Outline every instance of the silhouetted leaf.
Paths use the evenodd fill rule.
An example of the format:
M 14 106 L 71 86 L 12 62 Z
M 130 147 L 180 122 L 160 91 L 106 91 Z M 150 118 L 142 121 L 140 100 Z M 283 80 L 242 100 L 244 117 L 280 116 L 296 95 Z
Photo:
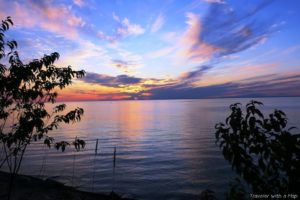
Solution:
M 21 61 L 17 49 L 18 46 L 16 40 L 7 40 L 6 33 L 13 23 L 10 17 L 2 21 L 0 27 L 0 60 L 8 64 L 6 65 L 0 63 L 0 121 L 13 121 L 11 128 L 4 124 L 0 132 L 0 145 L 4 145 L 6 152 L 6 160 L 15 160 L 9 164 L 8 168 L 12 174 L 17 174 L 20 168 L 23 156 L 26 151 L 27 146 L 35 141 L 44 139 L 43 143 L 47 146 L 50 147 L 54 139 L 47 135 L 54 129 L 58 128 L 61 123 L 79 122 L 84 112 L 82 108 L 77 108 L 63 115 L 59 113 L 65 110 L 65 105 L 61 104 L 54 107 L 52 113 L 45 108 L 45 104 L 50 105 L 56 101 L 57 95 L 56 90 L 64 88 L 72 83 L 72 79 L 81 77 L 85 75 L 85 71 L 76 71 L 72 70 L 71 66 L 63 67 L 57 67 L 53 64 L 59 59 L 59 54 L 55 52 L 49 55 L 45 55 L 40 59 L 34 59 L 26 64 Z M 55 143 L 55 148 L 64 151 L 70 144 L 65 141 Z M 76 149 L 85 147 L 85 141 L 77 139 Z
M 269 193 L 273 194 L 283 192 L 298 192 L 295 186 L 300 184 L 300 173 L 294 173 L 295 169 L 299 169 L 300 165 L 300 134 L 292 134 L 288 132 L 296 127 L 292 127 L 286 130 L 287 120 L 285 113 L 280 110 L 275 110 L 273 113 L 269 114 L 269 118 L 264 118 L 264 114 L 255 105 L 264 105 L 260 102 L 252 100 L 246 106 L 246 116 L 243 120 L 243 114 L 240 108 L 233 104 L 230 107 L 231 113 L 225 120 L 228 128 L 220 123 L 216 125 L 216 141 L 222 150 L 223 157 L 231 164 L 233 170 L 243 178 L 250 186 L 253 190 L 253 193 Z
M 294 129 L 298 129 L 298 128 L 294 126 L 292 127 L 291 127 L 287 130 L 290 131 Z

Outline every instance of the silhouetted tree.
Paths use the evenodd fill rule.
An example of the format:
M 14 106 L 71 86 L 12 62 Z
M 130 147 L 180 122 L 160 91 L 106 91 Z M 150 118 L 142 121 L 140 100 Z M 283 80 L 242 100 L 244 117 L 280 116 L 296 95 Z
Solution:
M 225 123 L 220 123 L 216 124 L 216 136 L 217 142 L 222 150 L 224 158 L 232 165 L 232 169 L 236 171 L 239 176 L 248 184 L 253 193 L 260 194 L 286 194 L 299 194 L 300 176 L 300 134 L 294 134 L 290 131 L 296 127 L 287 128 L 287 118 L 285 113 L 280 110 L 276 110 L 267 117 L 259 110 L 258 106 L 264 105 L 260 102 L 256 101 L 251 101 L 246 106 L 246 113 L 243 112 L 239 103 L 230 105 L 231 113 L 227 118 Z M 239 187 L 239 194 L 235 199 L 242 199 L 243 193 Z M 228 196 L 229 199 L 233 199 L 235 191 L 231 191 L 232 196 Z M 236 189 L 236 186 L 230 189 Z
M 81 78 L 86 73 L 83 71 L 74 71 L 70 66 L 66 67 L 58 67 L 54 66 L 54 62 L 59 58 L 59 54 L 55 52 L 50 55 L 46 55 L 40 59 L 35 59 L 25 65 L 20 59 L 17 50 L 17 42 L 13 40 L 7 41 L 5 37 L 5 33 L 13 23 L 10 17 L 2 21 L 0 29 L 0 120 L 1 124 L 0 129 L 0 144 L 5 156 L 0 162 L 0 167 L 6 163 L 11 175 L 11 181 L 19 171 L 27 146 L 34 141 L 43 139 L 45 145 L 50 147 L 54 140 L 49 134 L 50 131 L 58 128 L 59 124 L 79 121 L 84 111 L 81 107 L 64 114 L 59 114 L 66 109 L 66 104 L 61 104 L 53 107 L 52 112 L 45 108 L 45 103 L 54 103 L 57 97 L 57 90 L 62 89 L 71 84 L 73 78 Z M 70 145 L 70 142 L 63 141 L 55 144 L 56 148 L 64 151 L 66 146 Z M 73 144 L 78 151 L 81 148 L 86 144 L 77 137 Z

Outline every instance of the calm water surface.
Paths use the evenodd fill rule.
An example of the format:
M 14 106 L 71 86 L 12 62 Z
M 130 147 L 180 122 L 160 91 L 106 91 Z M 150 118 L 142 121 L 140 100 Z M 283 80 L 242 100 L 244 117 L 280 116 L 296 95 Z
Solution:
M 83 152 L 75 152 L 70 148 L 64 153 L 38 145 L 31 145 L 25 159 L 21 173 L 53 178 L 64 183 L 78 187 L 85 190 L 97 192 L 109 192 L 113 190 L 121 194 L 143 200 L 164 199 L 196 199 L 203 189 L 213 189 L 221 199 L 227 188 L 228 183 L 234 176 L 229 165 L 223 158 L 219 149 L 215 144 L 214 127 L 215 123 L 223 121 L 229 112 L 228 105 L 236 102 L 247 103 L 250 99 L 208 99 L 204 100 L 165 100 L 145 101 L 77 102 L 66 103 L 70 108 L 81 107 L 86 111 L 81 122 L 62 127 L 53 133 L 57 141 L 62 140 L 70 140 L 77 136 L 87 141 L 87 145 Z M 265 105 L 263 110 L 269 112 L 277 108 L 281 109 L 287 113 L 290 119 L 290 126 L 300 126 L 300 98 L 266 98 L 261 100 Z M 113 156 L 114 146 L 117 150 L 115 172 L 113 176 Z M 98 155 L 95 156 L 96 139 L 99 139 L 98 150 Z M 41 150 L 45 154 L 40 154 Z

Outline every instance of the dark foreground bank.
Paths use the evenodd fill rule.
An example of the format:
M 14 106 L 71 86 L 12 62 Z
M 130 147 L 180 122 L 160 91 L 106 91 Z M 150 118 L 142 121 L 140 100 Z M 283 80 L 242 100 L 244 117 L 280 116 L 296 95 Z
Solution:
M 56 181 L 48 179 L 46 180 L 24 175 L 18 175 L 15 180 L 14 185 L 13 192 L 11 200 L 42 200 L 40 199 L 49 200 L 109 200 L 134 200 L 130 198 L 123 198 L 115 193 L 105 194 L 87 192 L 78 190 L 72 187 L 66 186 Z M 7 194 L 10 176 L 8 173 L 0 171 L 0 199 L 7 199 Z

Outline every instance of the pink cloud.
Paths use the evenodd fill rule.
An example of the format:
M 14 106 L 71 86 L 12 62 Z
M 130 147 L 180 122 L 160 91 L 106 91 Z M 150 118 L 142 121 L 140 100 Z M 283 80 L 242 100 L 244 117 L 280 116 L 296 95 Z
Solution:
M 200 62 L 202 62 L 210 60 L 216 52 L 220 52 L 222 49 L 212 45 L 208 44 L 201 40 L 200 36 L 202 28 L 201 23 L 201 22 L 198 16 L 192 13 L 187 13 L 187 17 L 188 19 L 186 23 L 188 24 L 188 28 L 184 34 L 182 39 L 181 41 L 181 45 L 185 47 L 181 53 L 185 56 L 192 60 Z
M 77 38 L 78 34 L 78 29 L 86 24 L 83 19 L 73 14 L 71 9 L 63 5 L 54 5 L 49 2 L 39 1 L 29 1 L 25 4 L 23 3 L 0 0 L 0 4 L 6 7 L 12 8 L 8 10 L 1 10 L 0 13 L 1 18 L 8 16 L 11 16 L 17 27 L 23 27 L 27 28 L 36 27 L 36 26 L 48 31 L 61 35 L 67 38 L 73 39 Z

